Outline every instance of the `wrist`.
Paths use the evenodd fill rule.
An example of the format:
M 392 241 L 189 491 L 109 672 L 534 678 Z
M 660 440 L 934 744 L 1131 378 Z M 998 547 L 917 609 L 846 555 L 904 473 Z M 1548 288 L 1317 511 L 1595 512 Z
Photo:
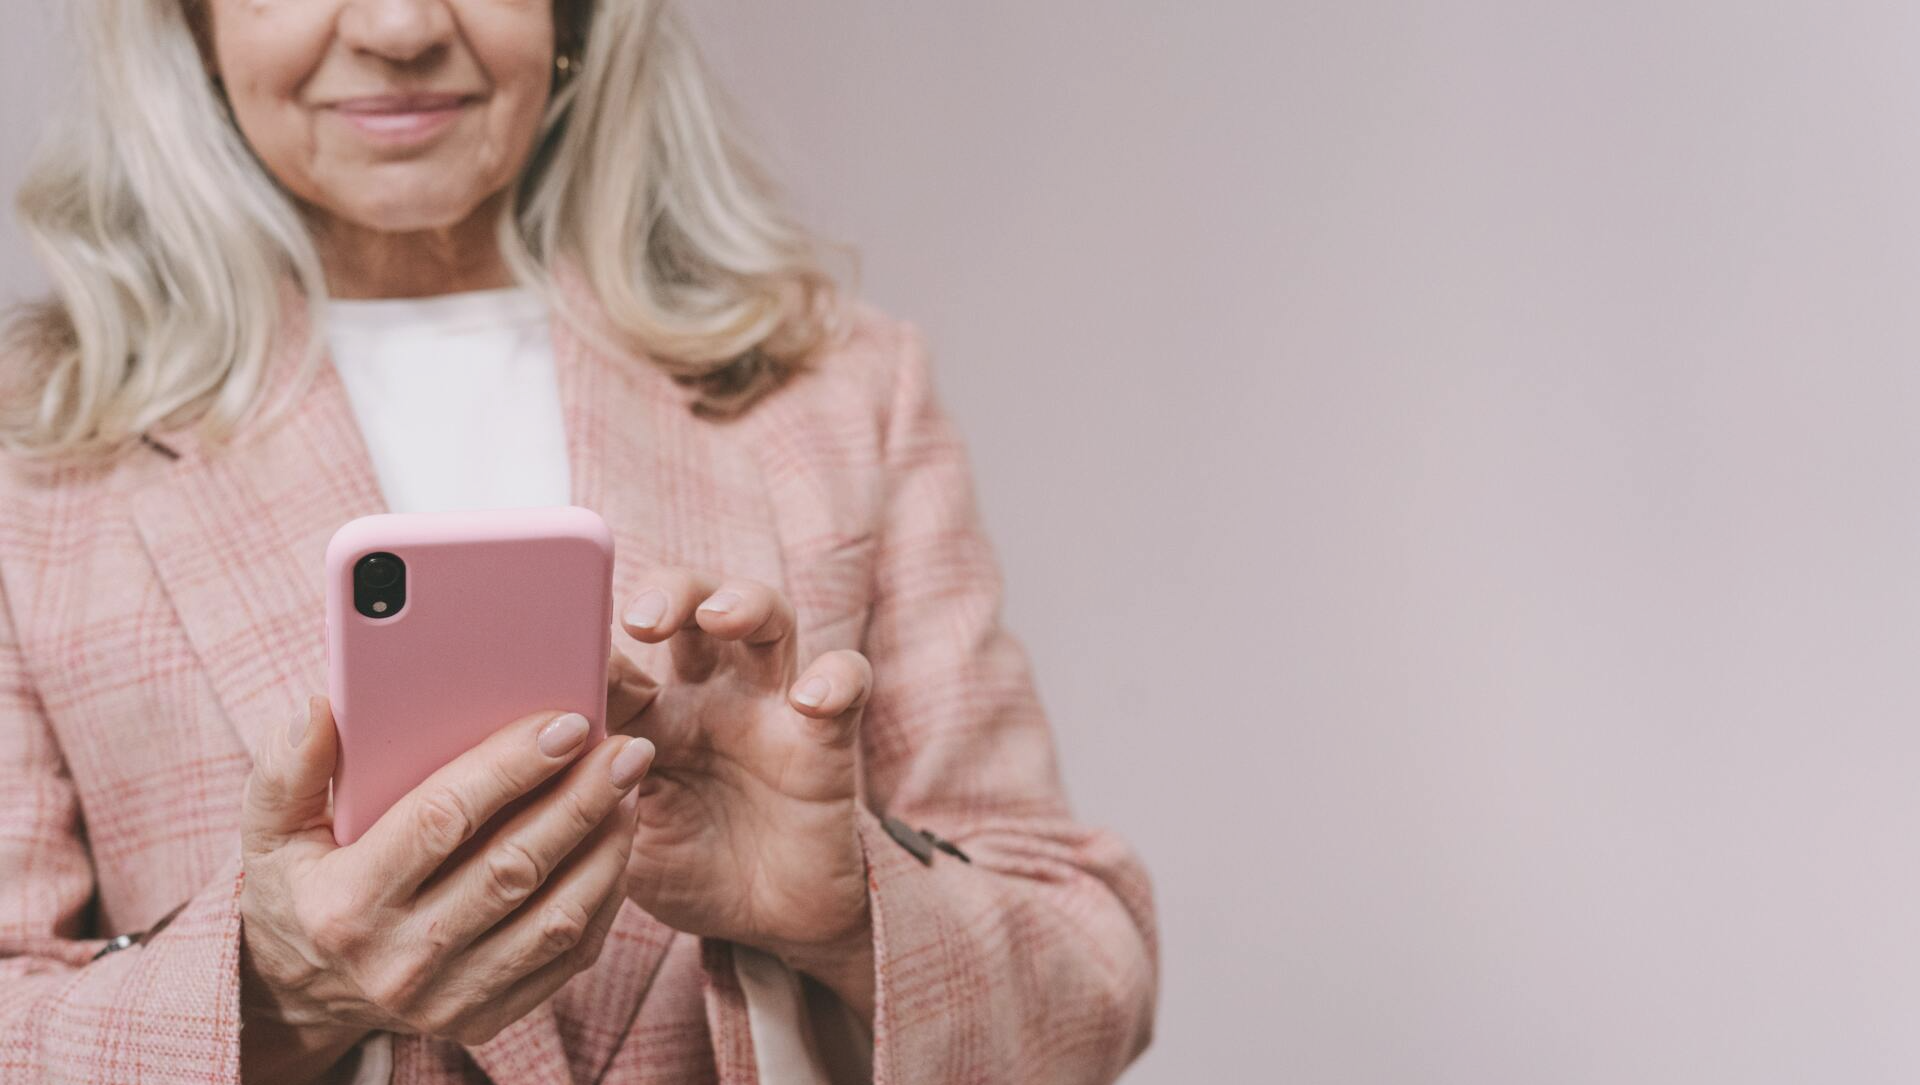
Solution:
M 243 1083 L 319 1082 L 367 1036 L 366 1030 L 344 1026 L 293 1025 L 243 1005 L 241 1028 L 241 1065 Z
M 810 977 L 831 991 L 871 1027 L 877 986 L 871 913 L 869 909 L 855 927 L 831 942 L 772 950 L 791 970 Z
M 242 1080 L 246 1082 L 317 1082 L 368 1034 L 367 1028 L 312 1019 L 296 1021 L 259 971 L 243 936 L 240 957 L 240 987 Z

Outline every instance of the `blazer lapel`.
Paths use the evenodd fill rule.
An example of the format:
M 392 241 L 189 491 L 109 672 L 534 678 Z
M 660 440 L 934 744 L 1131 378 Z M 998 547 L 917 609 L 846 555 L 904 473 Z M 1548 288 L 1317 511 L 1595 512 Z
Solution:
M 272 734 L 304 708 L 307 696 L 326 693 L 323 557 L 330 535 L 346 520 L 386 509 L 367 453 L 337 374 L 324 358 L 312 384 L 277 426 L 249 423 L 226 450 L 211 450 L 186 431 L 166 437 L 182 456 L 165 475 L 132 497 L 133 517 L 142 541 L 233 727 L 251 753 L 263 734 Z M 284 396 L 307 345 L 304 306 L 290 302 L 283 315 L 284 337 L 268 370 L 269 398 Z

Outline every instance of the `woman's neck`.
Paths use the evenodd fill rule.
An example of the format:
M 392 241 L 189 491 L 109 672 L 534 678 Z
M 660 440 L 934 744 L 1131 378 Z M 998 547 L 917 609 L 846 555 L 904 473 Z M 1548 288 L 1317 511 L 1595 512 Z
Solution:
M 400 233 L 375 230 L 329 216 L 314 216 L 312 229 L 331 297 L 345 299 L 410 298 L 507 287 L 515 281 L 499 249 L 496 231 L 499 197 L 488 201 L 462 222 L 452 227 Z

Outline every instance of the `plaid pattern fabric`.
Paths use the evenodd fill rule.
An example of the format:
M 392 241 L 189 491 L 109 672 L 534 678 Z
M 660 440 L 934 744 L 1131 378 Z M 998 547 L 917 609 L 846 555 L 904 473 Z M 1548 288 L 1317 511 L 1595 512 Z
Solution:
M 1020 644 L 999 625 L 1000 575 L 977 520 L 965 447 L 937 402 L 926 347 L 911 326 L 850 306 L 845 334 L 786 385 L 736 420 L 701 419 L 665 370 L 619 349 L 579 279 L 564 274 L 554 341 L 576 503 L 599 510 L 616 535 L 616 598 L 626 598 L 652 563 L 688 563 L 784 586 L 800 614 L 802 658 L 840 646 L 865 650 L 877 673 L 862 748 L 868 805 L 958 842 L 973 864 L 942 855 L 923 866 L 866 814 L 859 830 L 870 863 L 879 976 L 874 1072 L 883 1083 L 1111 1080 L 1147 1042 L 1158 973 L 1151 896 L 1143 868 L 1117 839 L 1073 822 L 1063 801 L 1051 739 Z M 0 1081 L 229 1082 L 239 1075 L 237 810 L 252 748 L 325 687 L 321 554 L 338 524 L 384 507 L 339 378 L 325 365 L 283 419 L 249 425 L 231 450 L 212 449 L 185 431 L 155 433 L 179 458 L 141 448 L 109 466 L 41 468 L 7 460 L 0 486 Z M 395 1083 L 754 1082 L 756 1074 L 746 1012 L 727 946 L 676 933 L 629 904 L 597 962 L 538 1010 L 483 1046 L 407 1037 L 394 1043 Z M 309 333 L 300 306 L 291 301 L 268 383 L 289 388 Z M 189 906 L 148 944 L 90 961 L 105 937 L 146 927 L 186 899 Z M 659 649 L 615 634 L 622 647 L 659 674 Z

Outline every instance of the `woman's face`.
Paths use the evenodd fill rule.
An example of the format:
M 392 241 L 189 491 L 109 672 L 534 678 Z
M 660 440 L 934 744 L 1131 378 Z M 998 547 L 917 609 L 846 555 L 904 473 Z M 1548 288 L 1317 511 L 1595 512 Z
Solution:
M 551 90 L 555 39 L 552 0 L 209 0 L 212 57 L 239 126 L 255 153 L 287 189 L 328 216 L 365 228 L 389 233 L 456 226 L 515 178 L 529 155 Z

